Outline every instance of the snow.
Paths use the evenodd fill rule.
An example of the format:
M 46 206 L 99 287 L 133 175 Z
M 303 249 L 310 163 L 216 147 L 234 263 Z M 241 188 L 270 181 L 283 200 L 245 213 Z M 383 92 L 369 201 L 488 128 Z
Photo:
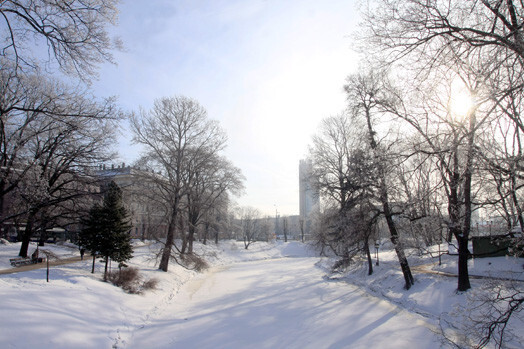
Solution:
M 195 249 L 211 266 L 206 272 L 199 273 L 171 264 L 167 273 L 158 270 L 154 256 L 160 246 L 152 243 L 135 241 L 135 252 L 130 264 L 138 268 L 145 279 L 154 278 L 159 281 L 157 288 L 138 295 L 127 294 L 119 288 L 101 281 L 102 264 L 98 262 L 95 274 L 91 274 L 91 260 L 51 268 L 50 283 L 45 280 L 45 269 L 0 275 L 0 304 L 3 315 L 0 319 L 0 347 L 5 348 L 146 348 L 366 348 L 370 347 L 405 348 L 435 348 L 448 347 L 441 335 L 442 318 L 452 322 L 460 319 L 456 312 L 469 304 L 469 298 L 482 292 L 489 280 L 472 278 L 473 291 L 464 293 L 456 293 L 456 278 L 433 273 L 438 272 L 456 273 L 456 257 L 445 255 L 439 267 L 436 259 L 412 251 L 408 258 L 415 274 L 416 284 L 408 291 L 403 289 L 402 277 L 394 251 L 382 245 L 374 275 L 368 276 L 366 264 L 358 262 L 343 274 L 331 274 L 329 268 L 334 259 L 318 257 L 307 245 L 298 242 L 280 243 L 253 243 L 246 251 L 242 242 L 220 241 L 219 246 L 196 244 Z M 523 259 L 499 257 L 470 260 L 470 275 L 523 279 Z M 20 244 L 0 244 L 0 269 L 11 269 L 9 258 L 16 257 Z M 79 255 L 75 246 L 48 245 L 44 248 L 62 256 Z M 460 324 L 452 324 L 444 328 L 447 336 L 458 341 Z M 515 331 L 516 337 L 505 345 L 509 348 L 519 348 L 524 336 Z M 524 324 L 517 318 L 511 326 L 518 330 Z
M 423 325 L 412 329 L 412 321 L 425 322 L 420 316 L 412 315 L 375 297 L 369 297 L 355 287 L 324 281 L 322 272 L 314 267 L 315 261 L 310 258 L 295 258 L 258 261 L 237 264 L 225 269 L 218 269 L 200 277 L 182 289 L 175 302 L 168 305 L 163 314 L 152 323 L 136 332 L 129 348 L 153 347 L 158 348 L 304 348 L 342 347 L 363 348 L 370 346 L 406 348 L 415 340 L 420 348 L 432 347 L 436 340 L 430 330 Z M 391 337 L 395 332 L 399 336 Z
M 0 246 L 0 270 L 11 268 L 10 264 L 9 259 L 13 258 L 17 258 L 20 248 L 20 243 L 15 243 L 17 244 L 10 243 L 6 240 L 2 239 Z M 69 243 L 60 243 L 56 244 L 46 244 L 46 246 L 40 249 L 46 250 L 61 258 L 66 258 L 70 257 L 79 256 L 80 252 L 77 246 Z M 31 242 L 28 249 L 28 255 L 30 256 L 37 248 L 37 243 Z M 44 255 L 40 254 L 41 258 Z

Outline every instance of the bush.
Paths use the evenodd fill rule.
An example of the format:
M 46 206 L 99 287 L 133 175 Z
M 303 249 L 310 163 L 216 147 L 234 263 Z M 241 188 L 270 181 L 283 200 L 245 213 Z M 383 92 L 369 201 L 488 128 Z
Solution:
M 114 285 L 120 287 L 125 291 L 132 294 L 139 294 L 146 290 L 155 289 L 158 283 L 158 279 L 150 279 L 142 283 L 142 277 L 139 272 L 138 268 L 127 267 L 108 273 L 108 281 Z
M 338 272 L 342 272 L 346 270 L 350 265 L 352 260 L 353 259 L 349 257 L 345 257 L 335 262 L 331 270 L 332 273 Z
M 144 291 L 147 290 L 156 289 L 157 286 L 159 281 L 158 279 L 153 278 L 148 280 L 143 283 L 141 288 L 143 292 Z
M 194 254 L 182 254 L 181 257 L 183 264 L 186 268 L 200 272 L 208 268 L 209 266 L 207 262 L 202 258 Z

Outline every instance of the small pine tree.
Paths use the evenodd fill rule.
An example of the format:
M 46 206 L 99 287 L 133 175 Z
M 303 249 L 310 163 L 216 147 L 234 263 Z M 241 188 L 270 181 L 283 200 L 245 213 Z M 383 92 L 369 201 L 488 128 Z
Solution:
M 119 263 L 119 267 L 125 266 L 125 261 L 129 260 L 132 256 L 133 251 L 129 231 L 131 227 L 127 211 L 123 205 L 122 198 L 122 193 L 117 184 L 111 181 L 104 196 L 103 205 L 95 204 L 90 211 L 80 238 L 80 243 L 94 256 L 98 254 L 104 258 L 105 263 L 104 276 L 104 280 L 107 280 L 108 266 L 109 259 L 113 260 Z
M 87 219 L 83 220 L 84 228 L 79 235 L 79 239 L 78 243 L 80 247 L 90 252 L 93 258 L 92 268 L 91 273 L 94 273 L 96 256 L 100 250 L 99 246 L 100 240 L 99 234 L 103 231 L 100 218 L 102 214 L 102 208 L 97 202 L 90 210 Z

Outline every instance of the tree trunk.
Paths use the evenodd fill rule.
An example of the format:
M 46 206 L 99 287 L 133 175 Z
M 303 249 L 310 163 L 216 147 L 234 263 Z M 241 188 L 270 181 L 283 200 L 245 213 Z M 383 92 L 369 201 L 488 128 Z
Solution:
M 458 156 L 454 155 L 454 167 L 451 175 L 448 199 L 448 212 L 450 220 L 449 225 L 449 235 L 454 236 L 458 244 L 458 280 L 457 291 L 465 291 L 470 288 L 468 267 L 467 263 L 468 259 L 468 240 L 464 235 L 463 229 L 460 222 L 460 211 L 459 194 L 458 196 L 460 175 L 458 171 Z
M 207 243 L 207 238 L 209 231 L 209 223 L 207 222 L 206 221 L 205 226 L 203 241 L 203 244 L 206 245 Z
M 469 253 L 468 246 L 468 238 L 461 237 L 457 239 L 459 246 L 458 269 L 458 283 L 457 290 L 461 292 L 466 291 L 471 288 L 469 277 L 468 264 Z
M 96 254 L 93 254 L 92 267 L 91 273 L 94 274 L 95 270 L 95 264 L 96 258 Z
M 384 215 L 390 232 L 390 239 L 394 246 L 405 281 L 405 289 L 409 290 L 414 283 L 414 279 L 411 272 L 403 247 L 400 241 L 397 229 L 393 220 L 393 215 L 390 209 L 389 204 L 387 186 L 384 165 L 381 161 L 379 153 L 378 145 L 375 139 L 375 133 L 371 120 L 371 116 L 369 108 L 366 108 L 365 113 L 367 124 L 369 140 L 369 143 L 374 153 L 374 157 L 378 164 L 380 199 L 384 211 Z
M 303 244 L 304 241 L 304 220 L 305 219 L 301 218 L 300 217 L 299 224 L 301 235 L 301 240 Z
M 27 257 L 30 240 L 29 238 L 26 238 L 25 232 L 23 235 L 21 247 L 19 252 L 19 256 L 22 257 Z M 27 229 L 27 226 L 26 227 Z
M 516 194 L 517 192 L 516 176 L 514 172 L 511 175 L 511 195 L 514 206 L 517 212 L 517 219 L 519 223 L 520 227 L 520 232 L 523 232 L 524 226 L 524 219 L 522 209 L 519 203 L 519 201 Z
M 31 210 L 28 215 L 27 222 L 24 233 L 22 235 L 22 242 L 19 254 L 20 257 L 27 257 L 28 255 L 28 250 L 33 231 L 34 220 L 36 213 L 35 211 Z
M 288 222 L 287 217 L 284 217 L 283 220 L 283 228 L 284 240 L 287 244 L 288 240 Z
M 182 245 L 180 251 L 181 254 L 185 254 L 188 247 L 188 234 L 186 234 L 185 231 L 182 235 Z
M 199 218 L 198 210 L 194 209 L 189 215 L 188 229 L 189 233 L 188 238 L 188 253 L 191 254 L 193 253 L 193 242 L 195 238 L 196 231 L 196 227 L 198 223 Z
M 364 249 L 367 257 L 368 263 L 368 275 L 372 275 L 373 273 L 373 264 L 370 252 L 369 246 L 369 242 L 367 238 L 366 237 L 364 244 Z
M 4 197 L 5 180 L 0 180 L 0 237 L 6 238 L 7 240 L 8 236 L 8 232 L 5 224 L 4 203 L 5 198 Z
M 468 262 L 469 257 L 470 253 L 468 246 L 471 220 L 471 202 L 468 196 L 470 195 L 465 195 L 465 213 L 464 222 L 465 220 L 464 228 L 459 233 L 457 237 L 459 257 L 458 258 L 458 280 L 457 291 L 466 291 L 471 288 L 469 279 Z M 467 190 L 464 191 L 467 193 Z
M 411 272 L 407 259 L 405 255 L 403 247 L 399 239 L 398 232 L 394 223 L 391 212 L 389 206 L 389 204 L 386 200 L 383 204 L 384 212 L 386 220 L 390 233 L 390 239 L 393 244 L 405 281 L 405 289 L 409 290 L 414 283 L 414 279 Z
M 47 228 L 49 224 L 45 218 L 43 216 L 42 218 L 42 222 L 40 226 L 40 232 L 41 230 L 38 246 L 45 246 L 45 242 L 47 241 L 48 236 L 47 232 Z
M 381 201 L 387 225 L 390 232 L 390 239 L 395 249 L 396 254 L 405 280 L 405 289 L 409 290 L 414 283 L 414 279 L 409 266 L 408 261 L 405 255 L 404 249 L 400 240 L 398 232 L 395 223 L 393 219 L 393 214 L 389 206 L 389 202 L 385 177 L 381 168 L 380 174 L 381 178 L 379 179 L 380 183 L 380 201 Z
M 475 114 L 474 112 L 470 115 L 469 122 L 470 120 L 467 149 L 466 167 L 464 175 L 464 222 L 462 231 L 460 231 L 457 237 L 459 248 L 458 273 L 458 280 L 457 291 L 465 291 L 471 288 L 469 279 L 468 260 L 470 253 L 468 246 L 469 238 L 471 227 L 472 205 L 471 189 L 472 175 L 473 149 L 474 143 Z
M 192 254 L 193 252 L 193 244 L 195 232 L 193 230 L 193 232 L 189 234 L 188 239 L 188 254 Z
M 103 280 L 106 281 L 107 281 L 108 272 L 108 268 L 109 258 L 108 256 L 105 256 L 105 262 L 104 275 Z
M 5 182 L 2 178 L 2 180 L 0 180 L 0 219 L 1 217 L 0 222 L 4 223 L 3 222 L 5 218 L 4 213 L 4 199 L 5 201 L 4 194 Z
M 169 261 L 171 256 L 171 248 L 174 242 L 174 239 L 176 228 L 177 211 L 176 208 L 173 208 L 171 219 L 169 223 L 168 230 L 166 238 L 166 242 L 163 250 L 161 260 L 159 265 L 159 269 L 165 272 L 169 271 L 168 270 Z M 176 204 L 175 207 L 179 207 Z

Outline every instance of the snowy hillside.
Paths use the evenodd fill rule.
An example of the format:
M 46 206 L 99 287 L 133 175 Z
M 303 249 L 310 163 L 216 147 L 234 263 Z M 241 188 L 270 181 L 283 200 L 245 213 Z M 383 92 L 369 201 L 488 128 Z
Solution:
M 454 257 L 444 256 L 442 266 L 435 265 L 436 260 L 413 254 L 408 258 L 415 271 L 416 283 L 410 291 L 403 290 L 402 277 L 393 252 L 385 249 L 379 253 L 380 263 L 371 277 L 366 275 L 367 269 L 359 264 L 343 274 L 329 273 L 330 259 L 317 257 L 306 245 L 296 242 L 272 244 L 255 242 L 247 251 L 237 241 L 224 241 L 217 246 L 196 244 L 196 252 L 208 261 L 210 267 L 205 273 L 196 273 L 171 263 L 168 273 L 158 271 L 154 257 L 158 246 L 135 241 L 135 255 L 130 264 L 139 268 L 145 279 L 154 278 L 159 280 L 157 288 L 140 295 L 127 294 L 115 286 L 100 281 L 102 264 L 98 262 L 96 274 L 90 274 L 90 260 L 51 268 L 51 282 L 45 282 L 45 269 L 0 275 L 0 287 L 2 315 L 0 319 L 0 343 L 2 348 L 145 348 L 192 348 L 355 348 L 378 347 L 401 348 L 409 347 L 426 348 L 448 347 L 442 336 L 442 327 L 450 340 L 459 341 L 464 312 L 457 307 L 469 307 L 469 298 L 483 294 L 491 279 L 472 279 L 473 290 L 465 294 L 455 294 L 456 278 L 426 272 L 456 272 Z M 470 274 L 521 279 L 523 259 L 501 258 L 471 260 Z M 0 245 L 0 269 L 11 269 L 8 259 L 17 255 L 19 244 Z M 53 246 L 53 253 L 67 256 L 78 254 L 77 250 L 64 246 Z M 515 331 L 516 336 L 507 343 L 507 348 L 518 348 L 524 339 L 523 335 Z M 524 328 L 522 321 L 516 318 L 509 326 L 513 329 Z

